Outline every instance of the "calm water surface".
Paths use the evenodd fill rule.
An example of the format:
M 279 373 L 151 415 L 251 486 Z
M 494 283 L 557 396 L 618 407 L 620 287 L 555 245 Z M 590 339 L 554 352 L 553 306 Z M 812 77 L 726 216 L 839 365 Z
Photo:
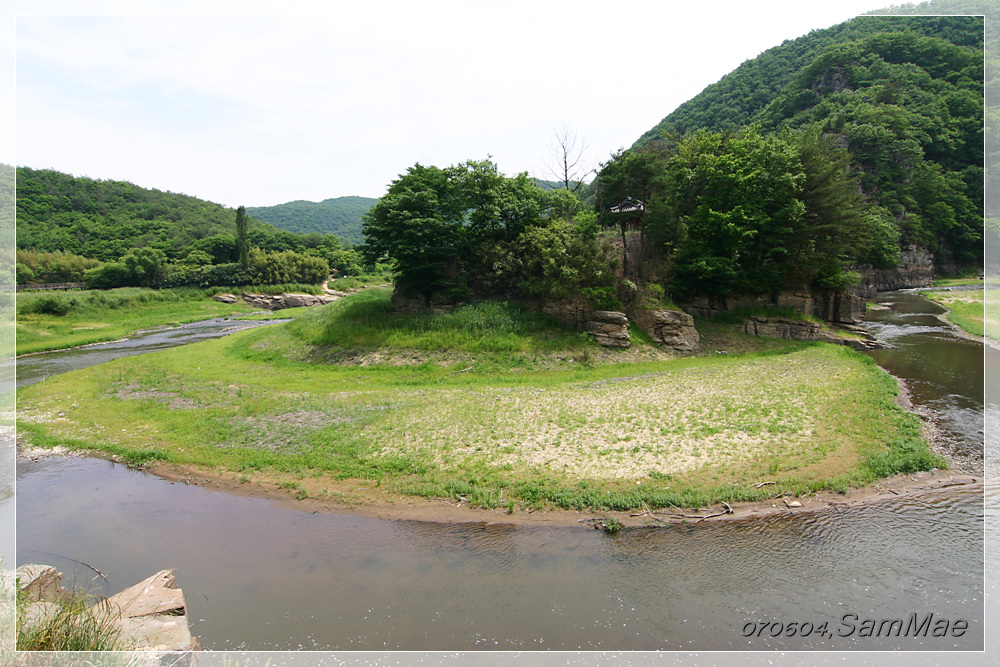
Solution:
M 17 472 L 18 562 L 49 562 L 82 582 L 96 576 L 83 562 L 107 574 L 106 590 L 113 592 L 171 566 L 186 594 L 193 633 L 209 649 L 449 650 L 470 649 L 704 650 L 709 649 L 983 649 L 984 546 L 996 552 L 1000 486 L 987 485 L 985 510 L 981 486 L 801 515 L 780 515 L 723 524 L 629 530 L 612 537 L 587 529 L 384 521 L 331 513 L 309 514 L 272 503 L 169 482 L 104 461 L 68 457 L 20 464 Z M 878 359 L 901 376 L 907 354 L 933 355 L 911 365 L 913 398 L 942 412 L 942 425 L 956 440 L 984 438 L 983 420 L 999 422 L 997 405 L 983 402 L 983 346 L 954 337 L 940 321 L 906 310 L 934 307 L 917 297 L 899 296 L 900 307 L 869 326 L 897 346 Z M 882 619 L 929 613 L 970 622 L 964 638 L 885 638 L 837 637 L 843 614 Z M 746 623 L 827 623 L 830 636 L 743 638 Z M 997 611 L 994 588 L 990 588 L 990 611 Z M 996 441 L 987 438 L 986 447 L 995 454 Z M 991 518 L 984 543 L 984 515 Z

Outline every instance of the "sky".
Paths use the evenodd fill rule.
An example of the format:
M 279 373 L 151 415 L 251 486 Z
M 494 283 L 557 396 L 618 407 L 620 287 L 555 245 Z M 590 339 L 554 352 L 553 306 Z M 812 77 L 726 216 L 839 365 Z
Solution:
M 585 164 L 595 166 L 618 148 L 627 147 L 682 103 L 747 60 L 780 43 L 890 4 L 887 0 L 714 2 L 549 0 L 489 2 L 429 0 L 309 3 L 260 1 L 134 2 L 0 0 L 6 20 L 0 28 L 1 91 L 5 100 L 0 162 L 100 179 L 126 180 L 141 186 L 191 195 L 230 206 L 262 206 L 351 195 L 381 197 L 391 181 L 415 163 L 442 166 L 491 157 L 504 173 L 556 178 L 548 165 L 557 133 L 569 129 L 586 145 Z

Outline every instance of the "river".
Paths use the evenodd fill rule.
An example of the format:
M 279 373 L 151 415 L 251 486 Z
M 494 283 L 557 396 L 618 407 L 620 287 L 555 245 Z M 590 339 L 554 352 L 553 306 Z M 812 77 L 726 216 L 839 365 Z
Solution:
M 51 458 L 19 463 L 17 470 L 17 562 L 49 562 L 79 581 L 94 579 L 90 565 L 107 574 L 106 592 L 114 592 L 164 567 L 174 568 L 187 599 L 192 631 L 207 650 L 444 651 L 483 650 L 658 651 L 775 650 L 982 650 L 986 640 L 983 550 L 999 546 L 1000 486 L 987 483 L 985 512 L 981 485 L 803 514 L 773 515 L 746 521 L 626 530 L 611 537 L 589 529 L 475 524 L 441 524 L 380 520 L 335 513 L 308 514 L 276 503 L 170 482 L 102 460 L 79 458 Z M 1000 424 L 1000 407 L 983 401 L 984 345 L 957 336 L 935 315 L 938 307 L 911 294 L 879 295 L 893 307 L 873 314 L 869 329 L 895 347 L 874 353 L 879 363 L 907 379 L 915 403 L 934 409 L 948 445 L 960 454 L 983 448 L 985 417 L 991 427 Z M 906 618 L 933 612 L 936 618 L 968 621 L 962 637 L 866 638 L 848 630 L 852 619 Z M 777 623 L 813 624 L 808 637 L 769 636 Z M 986 348 L 987 365 L 1000 361 L 994 348 Z M 763 628 L 763 636 L 745 637 L 748 627 Z M 987 451 L 995 456 L 996 439 L 987 439 Z M 974 656 L 963 654 L 961 664 L 976 664 Z M 998 611 L 991 583 L 990 612 Z

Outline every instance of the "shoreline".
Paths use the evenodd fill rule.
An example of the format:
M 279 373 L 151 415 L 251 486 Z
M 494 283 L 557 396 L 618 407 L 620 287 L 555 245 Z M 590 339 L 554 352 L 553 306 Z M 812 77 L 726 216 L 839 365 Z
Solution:
M 945 469 L 897 475 L 843 494 L 835 491 L 821 491 L 801 497 L 778 497 L 763 501 L 731 503 L 729 512 L 722 504 L 706 508 L 671 508 L 622 511 L 545 509 L 508 511 L 502 508 L 492 509 L 475 508 L 453 499 L 428 499 L 416 496 L 404 496 L 374 488 L 357 490 L 357 481 L 349 481 L 343 487 L 356 486 L 351 500 L 309 497 L 298 500 L 288 492 L 256 484 L 241 484 L 224 473 L 213 473 L 170 464 L 154 464 L 143 470 L 171 482 L 197 485 L 210 490 L 241 496 L 266 499 L 284 507 L 307 513 L 337 512 L 384 520 L 458 524 L 463 523 L 508 524 L 519 526 L 584 527 L 600 529 L 613 517 L 623 527 L 649 527 L 752 519 L 777 514 L 797 514 L 872 502 L 881 502 L 956 487 L 983 488 L 983 477 Z
M 285 508 L 305 513 L 333 512 L 391 521 L 414 521 L 448 524 L 478 523 L 486 525 L 501 524 L 530 527 L 583 527 L 602 530 L 612 520 L 622 527 L 635 528 L 751 520 L 776 514 L 799 514 L 912 497 L 956 487 L 984 490 L 984 475 L 949 469 L 895 475 L 847 492 L 820 491 L 802 496 L 776 496 L 768 500 L 725 503 L 706 508 L 668 508 L 625 511 L 542 509 L 518 510 L 511 512 L 503 508 L 487 509 L 470 506 L 458 500 L 403 495 L 382 489 L 370 480 L 345 480 L 335 483 L 341 489 L 332 496 L 297 499 L 290 492 L 260 482 L 241 483 L 232 472 L 214 471 L 167 463 L 154 463 L 139 470 L 170 482 L 199 486 L 209 491 L 267 500 Z M 68 449 L 18 448 L 17 460 L 36 460 L 52 457 L 88 457 L 125 465 L 110 457 Z

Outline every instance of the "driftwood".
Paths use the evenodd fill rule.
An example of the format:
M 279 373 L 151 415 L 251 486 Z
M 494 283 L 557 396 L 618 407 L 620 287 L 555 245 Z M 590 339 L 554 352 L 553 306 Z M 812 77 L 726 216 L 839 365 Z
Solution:
M 774 481 L 766 481 L 755 485 L 753 485 L 753 487 L 759 489 L 767 485 L 773 485 L 777 483 Z
M 684 511 L 672 504 L 670 505 L 682 513 L 680 516 L 684 518 L 696 519 L 695 524 L 706 519 L 734 513 L 733 509 L 729 504 L 724 501 L 720 503 L 726 507 L 724 511 L 702 516 L 698 515 L 690 515 L 682 512 Z

